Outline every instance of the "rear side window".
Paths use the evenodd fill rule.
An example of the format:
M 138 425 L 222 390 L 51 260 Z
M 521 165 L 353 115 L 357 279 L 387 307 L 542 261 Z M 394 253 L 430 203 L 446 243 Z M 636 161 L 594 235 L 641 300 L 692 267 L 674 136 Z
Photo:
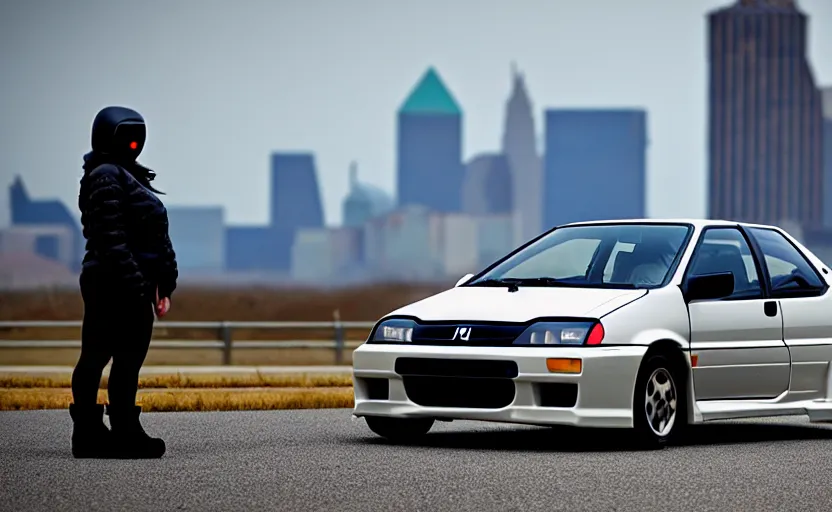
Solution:
M 756 228 L 751 228 L 750 231 L 760 247 L 765 259 L 769 274 L 769 279 L 773 297 L 802 296 L 813 296 L 823 292 L 825 288 L 825 283 L 803 254 L 787 239 L 780 233 L 772 229 Z

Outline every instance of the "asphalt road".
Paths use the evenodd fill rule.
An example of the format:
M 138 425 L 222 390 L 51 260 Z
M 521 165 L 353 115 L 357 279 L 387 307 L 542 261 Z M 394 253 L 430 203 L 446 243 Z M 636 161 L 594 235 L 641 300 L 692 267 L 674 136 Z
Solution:
M 695 429 L 688 444 L 645 453 L 628 448 L 627 439 L 615 432 L 572 433 L 546 429 L 459 422 L 438 424 L 420 446 L 392 446 L 370 433 L 363 421 L 351 421 L 350 410 L 225 413 L 160 413 L 144 415 L 147 430 L 168 440 L 168 454 L 156 461 L 106 461 L 72 460 L 69 451 L 70 422 L 66 411 L 0 412 L 0 510 L 285 510 L 289 511 L 410 510 L 487 511 L 492 510 L 741 511 L 829 510 L 832 500 L 832 429 L 808 424 L 801 418 L 715 424 Z

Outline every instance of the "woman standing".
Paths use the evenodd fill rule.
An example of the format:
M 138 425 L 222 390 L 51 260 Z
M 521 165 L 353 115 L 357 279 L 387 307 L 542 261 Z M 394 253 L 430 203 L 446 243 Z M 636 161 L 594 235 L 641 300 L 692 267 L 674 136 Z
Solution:
M 150 183 L 156 174 L 135 161 L 145 145 L 146 131 L 144 120 L 138 112 L 124 107 L 107 107 L 100 111 L 93 122 L 91 139 L 92 151 L 85 155 L 79 200 L 86 251 L 82 266 L 80 285 L 84 306 L 81 353 L 72 377 L 73 402 L 70 406 L 70 414 L 73 421 L 72 452 L 75 458 L 159 458 L 165 453 L 165 441 L 147 436 L 139 421 L 141 409 L 136 403 L 139 373 L 149 348 L 155 315 L 161 317 L 167 313 L 178 276 L 176 257 L 169 237 L 167 212 Z M 96 403 L 103 370 L 112 358 L 112 364 L 108 385 L 109 404 L 107 409 L 112 431 L 103 422 L 104 406 Z

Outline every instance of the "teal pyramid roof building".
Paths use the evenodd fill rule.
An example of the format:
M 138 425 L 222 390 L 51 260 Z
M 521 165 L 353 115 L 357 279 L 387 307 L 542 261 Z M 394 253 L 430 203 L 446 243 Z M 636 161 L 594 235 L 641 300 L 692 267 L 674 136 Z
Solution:
M 459 212 L 461 205 L 461 193 L 464 170 L 462 162 L 462 111 L 434 68 L 430 67 L 411 91 L 399 110 L 397 118 L 397 171 L 396 198 L 398 206 L 422 206 L 436 212 Z
M 461 109 L 435 69 L 430 67 L 411 92 L 399 110 L 400 114 L 431 115 L 461 115 Z

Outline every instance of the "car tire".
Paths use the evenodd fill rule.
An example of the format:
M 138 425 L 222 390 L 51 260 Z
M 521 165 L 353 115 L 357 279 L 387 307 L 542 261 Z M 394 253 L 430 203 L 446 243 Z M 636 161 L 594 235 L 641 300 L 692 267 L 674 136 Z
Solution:
M 687 424 L 685 383 L 682 373 L 667 356 L 660 354 L 649 355 L 639 369 L 634 391 L 633 410 L 634 431 L 637 443 L 644 449 L 660 449 L 680 436 Z
M 414 441 L 425 435 L 432 427 L 435 421 L 433 418 L 398 418 L 375 416 L 366 416 L 365 420 L 371 431 L 380 436 L 391 441 L 405 443 Z

